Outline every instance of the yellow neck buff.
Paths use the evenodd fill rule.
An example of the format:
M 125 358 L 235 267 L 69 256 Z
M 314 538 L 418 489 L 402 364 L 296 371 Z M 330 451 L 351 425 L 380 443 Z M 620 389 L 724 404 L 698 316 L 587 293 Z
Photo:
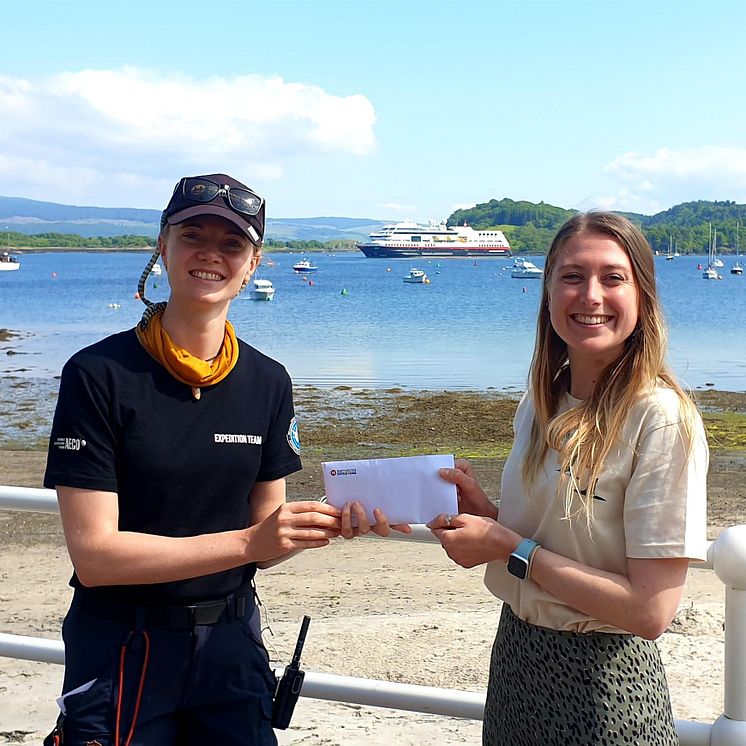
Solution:
M 218 355 L 210 362 L 198 358 L 174 343 L 162 325 L 162 310 L 149 319 L 144 327 L 137 325 L 136 332 L 138 339 L 147 352 L 157 361 L 162 364 L 175 379 L 190 386 L 195 399 L 199 400 L 201 387 L 214 385 L 224 379 L 236 365 L 240 353 L 234 329 L 230 322 L 226 320 L 224 338 Z

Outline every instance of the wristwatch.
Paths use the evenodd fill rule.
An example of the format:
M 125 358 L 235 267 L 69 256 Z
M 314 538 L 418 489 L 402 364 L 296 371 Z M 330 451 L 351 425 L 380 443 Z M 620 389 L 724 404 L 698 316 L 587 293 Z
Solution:
M 528 538 L 523 538 L 508 559 L 507 568 L 510 573 L 519 579 L 524 580 L 530 577 L 531 566 L 535 553 L 542 546 L 537 542 Z

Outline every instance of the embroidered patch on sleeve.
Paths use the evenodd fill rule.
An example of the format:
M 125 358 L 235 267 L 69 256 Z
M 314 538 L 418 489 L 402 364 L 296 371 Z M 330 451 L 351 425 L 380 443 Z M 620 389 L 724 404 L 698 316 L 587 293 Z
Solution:
M 291 420 L 287 435 L 287 442 L 291 449 L 299 456 L 301 448 L 297 421 L 295 415 Z

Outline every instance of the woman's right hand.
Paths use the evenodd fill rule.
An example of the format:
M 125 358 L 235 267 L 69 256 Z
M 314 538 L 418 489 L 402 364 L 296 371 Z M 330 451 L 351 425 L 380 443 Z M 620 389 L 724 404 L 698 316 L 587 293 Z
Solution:
M 456 459 L 454 468 L 441 468 L 438 474 L 446 481 L 456 485 L 457 491 L 459 512 L 486 517 L 496 520 L 498 511 L 496 507 L 489 499 L 480 485 L 468 460 L 464 459 Z

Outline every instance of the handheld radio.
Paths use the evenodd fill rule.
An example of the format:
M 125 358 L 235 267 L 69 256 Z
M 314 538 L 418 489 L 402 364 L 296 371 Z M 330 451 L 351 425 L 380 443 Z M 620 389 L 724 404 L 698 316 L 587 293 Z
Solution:
M 283 674 L 278 682 L 273 703 L 272 726 L 277 729 L 285 729 L 289 726 L 295 706 L 300 694 L 305 674 L 300 668 L 300 659 L 310 621 L 310 616 L 304 616 L 293 656 L 290 664 L 286 666 Z

